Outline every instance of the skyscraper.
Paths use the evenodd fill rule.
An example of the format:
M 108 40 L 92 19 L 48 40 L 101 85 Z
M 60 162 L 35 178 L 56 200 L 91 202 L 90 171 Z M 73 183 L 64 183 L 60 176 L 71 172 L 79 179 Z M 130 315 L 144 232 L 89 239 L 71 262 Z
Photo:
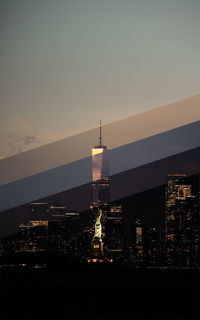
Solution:
M 168 183 L 166 189 L 165 225 L 165 233 L 166 255 L 167 264 L 172 267 L 194 267 L 198 266 L 199 260 L 199 206 L 198 187 L 194 187 L 199 183 L 195 182 L 195 178 L 189 180 L 189 178 L 184 175 L 172 174 L 174 175 L 168 175 Z
M 102 145 L 102 133 L 101 120 L 100 122 L 100 130 L 99 145 L 95 146 L 92 150 L 92 197 L 91 206 L 94 207 L 99 207 L 100 205 L 104 205 L 108 203 L 109 201 L 109 191 L 110 187 L 109 170 L 108 155 L 108 151 L 106 146 Z
M 111 204 L 107 213 L 106 218 L 105 228 L 104 249 L 106 256 L 110 258 L 114 262 L 118 261 L 122 258 L 123 254 L 123 248 L 124 240 L 123 227 L 122 206 L 123 205 Z
M 109 175 L 108 152 L 106 146 L 102 145 L 102 131 L 101 120 L 100 122 L 100 128 L 99 145 L 95 146 L 92 150 L 92 177 L 91 190 L 92 194 L 91 205 L 90 207 L 92 211 L 93 219 L 93 230 L 92 249 L 95 256 L 103 255 L 103 240 L 105 233 L 105 225 L 106 215 L 109 205 L 110 182 Z
M 143 227 L 141 219 L 137 218 L 136 219 L 134 222 L 134 232 L 133 236 L 134 250 L 134 258 L 136 265 L 141 265 L 143 262 L 143 253 L 144 255 L 143 248 Z

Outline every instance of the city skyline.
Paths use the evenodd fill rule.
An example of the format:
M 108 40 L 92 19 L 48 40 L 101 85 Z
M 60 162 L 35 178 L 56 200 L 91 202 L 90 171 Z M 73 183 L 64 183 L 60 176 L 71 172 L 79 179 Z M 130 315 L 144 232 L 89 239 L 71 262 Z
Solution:
M 15 256 L 19 255 L 19 259 L 14 262 L 14 266 L 18 267 L 38 268 L 38 262 L 42 259 L 41 268 L 50 267 L 55 259 L 51 260 L 51 256 L 58 255 L 65 257 L 65 264 L 97 262 L 114 263 L 123 265 L 128 263 L 131 267 L 142 268 L 180 268 L 187 268 L 191 269 L 199 267 L 199 174 L 188 176 L 182 173 L 168 174 L 167 184 L 154 191 L 150 190 L 145 193 L 111 202 L 106 199 L 90 207 L 84 212 L 78 212 L 59 203 L 37 202 L 30 203 L 26 208 L 26 220 L 18 226 L 20 231 L 12 235 L 0 239 L 0 257 L 4 267 L 11 264 Z M 156 221 L 146 219 L 155 211 L 156 207 L 159 214 L 160 224 Z M 24 260 L 25 264 L 20 264 L 20 255 Z M 38 261 L 34 267 L 34 261 Z M 20 254 L 28 253 L 24 256 Z
M 104 312 L 104 302 L 99 307 L 99 301 L 107 300 L 105 286 L 107 284 L 109 296 L 112 291 L 113 281 L 118 288 L 123 290 L 123 296 L 127 299 L 120 302 L 120 313 L 132 315 L 147 315 L 158 314 L 166 316 L 163 306 L 169 298 L 171 302 L 174 287 L 187 301 L 186 307 L 175 303 L 167 308 L 168 315 L 196 317 L 198 313 L 196 300 L 198 287 L 196 283 L 196 275 L 199 271 L 199 194 L 200 177 L 198 168 L 193 176 L 188 176 L 180 169 L 184 159 L 186 167 L 191 166 L 195 171 L 192 154 L 196 149 L 188 150 L 188 162 L 184 157 L 185 153 L 177 154 L 172 168 L 173 157 L 168 157 L 164 159 L 166 163 L 159 168 L 156 161 L 158 177 L 162 171 L 167 173 L 167 183 L 156 188 L 134 195 L 116 200 L 111 202 L 109 196 L 113 189 L 120 191 L 126 187 L 132 180 L 134 184 L 141 183 L 141 177 L 145 173 L 148 181 L 150 177 L 145 168 L 139 174 L 137 182 L 132 177 L 132 173 L 128 171 L 124 178 L 123 187 L 120 180 L 110 179 L 106 154 L 107 150 L 106 143 L 102 144 L 102 130 L 100 121 L 99 144 L 93 146 L 90 159 L 91 180 L 85 194 L 84 190 L 77 192 L 76 204 L 87 194 L 88 202 L 88 209 L 83 212 L 78 212 L 72 207 L 70 201 L 65 205 L 60 202 L 57 194 L 53 202 L 37 201 L 24 206 L 25 219 L 20 223 L 18 232 L 0 239 L 0 270 L 2 274 L 13 272 L 18 274 L 16 281 L 20 277 L 20 286 L 22 285 L 27 273 L 31 272 L 31 278 L 39 271 L 43 279 L 53 272 L 55 279 L 48 280 L 48 288 L 54 285 L 54 280 L 58 281 L 58 275 L 62 274 L 62 288 L 68 287 L 68 296 L 67 303 L 65 294 L 65 303 L 56 308 L 56 314 L 72 314 L 79 317 L 83 312 L 95 316 Z M 8 300 L 13 301 L 13 289 L 8 296 L 7 277 L 3 275 L 3 284 L 5 288 L 1 294 L 3 301 L 2 310 L 5 315 L 12 315 L 12 310 L 7 309 Z M 131 300 L 135 291 L 134 302 L 140 303 L 136 300 L 139 291 L 143 298 L 141 303 L 149 308 L 130 308 L 127 298 L 127 286 L 131 289 Z M 155 307 L 155 293 L 152 300 L 147 294 L 144 298 L 143 287 L 146 292 L 159 292 L 165 302 L 160 303 L 162 311 Z M 15 296 L 15 314 L 33 313 L 29 303 L 25 303 L 25 307 L 20 310 L 18 300 Z M 69 303 L 69 298 L 73 292 L 75 281 L 79 275 L 78 286 L 78 291 L 84 287 L 84 292 L 79 297 L 75 288 L 75 304 Z M 116 295 L 111 294 L 113 299 L 109 299 L 109 308 L 106 308 L 106 314 L 114 315 L 116 308 Z M 36 293 L 31 284 L 26 287 L 29 298 Z M 41 315 L 44 309 L 42 300 L 42 308 L 35 302 L 34 315 L 37 311 Z M 72 289 L 69 285 L 69 272 L 73 269 L 75 273 L 75 278 L 70 278 Z M 91 299 L 89 293 L 91 285 L 93 301 L 88 310 L 87 306 Z M 50 305 L 45 312 L 46 317 L 53 309 Z M 57 294 L 53 305 L 59 300 L 61 295 Z M 155 177 L 155 170 L 151 170 L 152 181 Z M 157 220 L 149 219 L 154 215 L 157 211 Z M 41 282 L 37 274 L 37 279 L 34 284 Z M 110 272 L 115 274 L 115 279 L 111 278 Z M 187 286 L 187 294 L 184 293 L 184 286 Z M 18 207 L 21 212 L 23 207 Z M 178 301 L 174 296 L 173 301 Z M 174 164 L 178 164 L 177 170 Z
M 199 320 L 200 230 L 200 67 L 199 59 L 200 47 L 200 0 L 4 0 L 0 0 L 1 71 L 0 76 L 0 247 L 0 318 L 5 319 L 125 319 L 154 319 Z
M 81 263 L 105 263 L 128 264 L 137 268 L 190 268 L 188 269 L 199 268 L 199 198 L 200 194 L 199 187 L 200 178 L 199 173 L 188 177 L 185 173 L 171 172 L 167 168 L 167 184 L 158 188 L 159 199 L 154 195 L 152 204 L 150 205 L 148 193 L 144 193 L 142 202 L 146 203 L 146 208 L 142 207 L 139 200 L 134 200 L 133 194 L 129 197 L 114 200 L 110 201 L 110 191 L 114 187 L 121 190 L 121 184 L 110 183 L 109 170 L 109 161 L 107 157 L 107 146 L 102 143 L 103 138 L 102 131 L 102 122 L 100 119 L 99 134 L 99 142 L 91 150 L 91 176 L 90 187 L 88 191 L 91 195 L 87 210 L 79 213 L 73 208 L 69 210 L 64 204 L 57 202 L 51 203 L 38 201 L 30 203 L 26 207 L 26 220 L 19 224 L 20 232 L 1 239 L 0 246 L 0 255 L 3 266 L 11 266 L 13 256 L 23 253 L 33 254 L 31 261 L 28 255 L 25 264 L 13 263 L 15 267 L 25 266 L 30 268 L 38 268 L 38 263 L 34 265 L 35 252 L 45 259 L 40 264 L 41 269 L 51 266 L 51 255 L 62 255 L 66 264 Z M 142 217 L 146 211 L 150 213 L 157 205 L 159 217 L 156 223 L 151 220 L 147 223 Z M 168 168 L 170 168 L 169 160 L 167 159 Z M 45 260 L 46 253 L 50 257 Z M 76 201 L 81 198 L 81 193 Z M 161 223 L 158 223 L 159 218 Z

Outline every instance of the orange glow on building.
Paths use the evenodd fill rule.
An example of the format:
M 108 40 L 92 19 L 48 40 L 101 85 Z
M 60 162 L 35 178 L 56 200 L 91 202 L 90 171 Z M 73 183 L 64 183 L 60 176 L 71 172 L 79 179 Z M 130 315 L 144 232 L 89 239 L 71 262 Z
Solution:
M 104 148 L 93 148 L 92 151 L 92 181 L 96 181 L 100 179 L 101 179 L 102 170 L 103 156 Z

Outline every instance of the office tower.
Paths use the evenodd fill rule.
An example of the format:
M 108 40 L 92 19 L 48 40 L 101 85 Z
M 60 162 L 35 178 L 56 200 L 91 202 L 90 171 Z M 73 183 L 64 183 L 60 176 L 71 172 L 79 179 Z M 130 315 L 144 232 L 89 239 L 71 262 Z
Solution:
M 143 236 L 144 231 L 144 227 L 142 223 L 141 219 L 137 218 L 135 220 L 130 223 L 130 237 L 128 251 L 127 259 L 131 261 L 136 265 L 139 266 L 143 265 L 144 259 L 144 234 Z
M 121 259 L 122 259 L 124 241 L 123 236 L 124 232 L 123 231 L 122 207 L 122 205 L 113 205 L 113 203 L 110 207 L 109 212 L 108 210 L 105 226 L 105 236 L 104 241 L 105 245 L 105 249 L 106 256 L 116 262 L 117 261 Z
M 199 212 L 198 179 L 198 174 L 192 178 L 186 177 L 186 175 L 170 174 L 168 177 L 168 181 L 166 189 L 165 223 L 165 249 L 167 265 L 171 267 L 197 267 L 199 262 Z
M 135 250 L 136 256 L 135 254 L 136 262 L 136 263 L 140 263 L 139 264 L 143 262 L 143 230 L 142 223 L 140 219 L 136 219 L 135 222 Z
M 100 122 L 100 130 L 99 145 L 95 146 L 92 150 L 92 181 L 91 186 L 92 196 L 91 205 L 90 207 L 92 211 L 93 217 L 93 227 L 92 252 L 95 257 L 99 256 L 103 256 L 103 240 L 105 233 L 105 224 L 107 213 L 109 209 L 109 200 L 110 184 L 110 180 L 108 176 L 109 175 L 108 156 L 107 147 L 102 144 L 102 133 L 101 120 Z
M 155 267 L 162 266 L 163 264 L 163 259 L 162 250 L 163 248 L 162 243 L 163 245 L 162 239 L 160 235 L 159 230 L 155 227 L 146 227 L 144 233 L 144 255 L 146 263 L 147 266 L 151 267 Z
M 91 206 L 94 207 L 98 207 L 106 204 L 110 201 L 109 200 L 110 180 L 108 176 L 109 176 L 109 171 L 108 154 L 107 147 L 103 145 L 102 144 L 102 133 L 101 120 L 100 122 L 100 130 L 99 145 L 95 146 L 92 150 L 92 197 Z
M 179 188 L 183 183 L 184 185 L 184 180 L 187 176 L 184 174 L 168 174 L 168 178 L 167 185 L 165 193 L 165 205 L 166 203 L 165 210 L 165 240 L 174 242 L 175 240 L 175 236 L 177 227 L 175 221 L 176 200 L 178 196 L 178 192 Z M 190 187 L 188 191 L 189 193 L 190 191 Z

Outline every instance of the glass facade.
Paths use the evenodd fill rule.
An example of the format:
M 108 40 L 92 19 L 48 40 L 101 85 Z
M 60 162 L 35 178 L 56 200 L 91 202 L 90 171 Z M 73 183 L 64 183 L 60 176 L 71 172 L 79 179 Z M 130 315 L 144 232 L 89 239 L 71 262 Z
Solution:
M 98 147 L 98 146 L 92 149 L 92 180 L 93 182 L 104 178 L 108 177 L 109 173 L 108 162 L 108 152 L 106 146 Z
M 97 207 L 101 205 L 104 205 L 109 202 L 109 197 L 110 181 L 108 177 L 109 173 L 108 156 L 108 152 L 106 146 L 98 146 L 92 149 L 92 197 L 91 201 L 92 207 Z

